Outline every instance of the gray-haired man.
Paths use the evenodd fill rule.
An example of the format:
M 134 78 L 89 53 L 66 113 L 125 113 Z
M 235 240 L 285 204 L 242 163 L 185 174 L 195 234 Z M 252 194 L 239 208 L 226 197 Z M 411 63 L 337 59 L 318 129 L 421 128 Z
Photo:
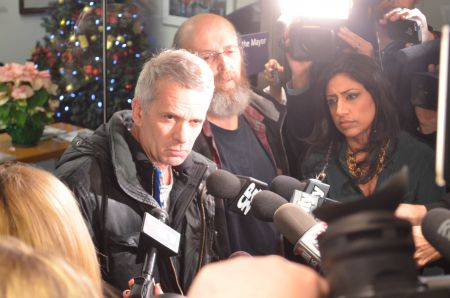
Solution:
M 95 243 L 99 251 L 105 280 L 121 290 L 127 288 L 127 281 L 132 277 L 140 275 L 142 265 L 135 262 L 143 213 L 154 208 L 165 208 L 170 215 L 172 227 L 181 233 L 180 256 L 175 258 L 158 257 L 159 278 L 164 291 L 175 292 L 186 291 L 199 268 L 217 257 L 212 247 L 216 232 L 214 222 L 214 198 L 207 196 L 203 187 L 205 179 L 210 171 L 215 168 L 214 164 L 204 157 L 191 151 L 194 142 L 201 131 L 214 90 L 214 78 L 209 66 L 200 58 L 183 50 L 166 50 L 146 63 L 138 79 L 131 111 L 121 111 L 114 114 L 107 124 L 100 126 L 91 137 L 76 139 L 62 157 L 57 168 L 57 175 L 75 192 Z

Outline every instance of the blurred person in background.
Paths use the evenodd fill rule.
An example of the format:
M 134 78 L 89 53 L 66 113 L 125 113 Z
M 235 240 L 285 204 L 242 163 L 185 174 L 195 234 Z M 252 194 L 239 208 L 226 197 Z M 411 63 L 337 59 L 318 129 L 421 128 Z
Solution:
M 301 177 L 301 161 L 306 154 L 307 146 L 305 139 L 311 134 L 316 116 L 313 102 L 317 100 L 317 92 L 314 88 L 324 61 L 301 61 L 294 59 L 287 49 L 281 63 L 274 59 L 270 59 L 265 66 L 264 76 L 269 85 L 267 92 L 273 97 L 286 102 L 287 113 L 284 128 L 284 139 L 291 175 L 295 177 Z M 408 19 L 416 20 L 421 28 L 422 43 L 435 39 L 434 33 L 428 30 L 426 18 L 419 10 L 414 8 L 417 1 L 407 0 L 361 0 L 354 2 L 346 26 L 339 28 L 336 33 L 340 41 L 340 49 L 344 51 L 362 54 L 373 58 L 380 64 L 385 65 L 383 73 L 394 81 L 392 75 L 396 73 L 396 55 L 399 50 L 407 46 L 404 42 L 391 39 L 388 33 L 386 24 Z M 401 121 L 401 126 L 411 132 L 415 129 L 413 108 L 409 102 L 409 98 L 396 98 L 394 104 Z M 290 25 L 285 30 L 283 41 L 283 48 L 288 49 L 290 44 L 289 35 Z
M 243 51 L 239 44 L 238 35 L 233 25 L 226 18 L 212 14 L 200 14 L 190 18 L 181 25 L 174 37 L 173 46 L 177 48 L 183 48 L 195 53 L 207 62 L 214 74 L 215 86 L 214 95 L 202 131 L 195 144 L 193 149 L 214 161 L 219 168 L 227 170 L 234 174 L 252 177 L 269 184 L 276 175 L 289 173 L 281 132 L 285 113 L 285 108 L 273 99 L 253 91 L 247 80 Z M 263 255 L 279 253 L 279 234 L 271 223 L 263 222 L 251 216 L 236 213 L 225 206 L 225 216 L 228 229 L 230 248 L 225 251 L 226 256 L 236 251 L 245 251 L 253 255 Z

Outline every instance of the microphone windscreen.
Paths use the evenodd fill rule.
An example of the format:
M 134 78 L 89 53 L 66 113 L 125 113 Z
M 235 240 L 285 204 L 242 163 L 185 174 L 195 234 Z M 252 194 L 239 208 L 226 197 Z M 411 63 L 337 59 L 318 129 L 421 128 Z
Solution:
M 423 219 L 422 224 L 422 232 L 426 240 L 434 247 L 448 260 L 450 260 L 450 210 L 440 208 L 430 210 Z
M 303 234 L 316 224 L 315 219 L 309 215 L 297 205 L 292 203 L 286 203 L 275 211 L 274 218 L 274 223 L 279 232 L 285 237 L 286 237 L 291 244 L 296 244 L 299 239 L 303 236 Z
M 252 257 L 252 255 L 244 251 L 236 251 L 232 253 L 228 258 L 229 259 L 235 258 L 238 257 Z
M 242 186 L 239 178 L 235 175 L 225 170 L 219 169 L 209 175 L 206 181 L 206 185 L 208 193 L 215 197 L 219 198 L 228 199 L 233 199 L 237 197 L 240 191 Z
M 169 224 L 170 220 L 170 218 L 166 210 L 159 208 L 153 208 L 150 212 L 150 214 L 162 222 L 166 224 Z
M 287 203 L 285 199 L 279 195 L 271 191 L 266 190 L 262 190 L 254 195 L 252 202 L 252 207 L 251 211 L 253 216 L 263 221 L 269 222 L 273 222 L 274 213 L 279 207 Z
M 283 175 L 280 175 L 275 177 L 272 181 L 269 186 L 269 190 L 281 196 L 287 200 L 288 201 L 290 200 L 295 190 L 304 191 L 306 187 L 306 183 L 298 180 L 292 177 Z

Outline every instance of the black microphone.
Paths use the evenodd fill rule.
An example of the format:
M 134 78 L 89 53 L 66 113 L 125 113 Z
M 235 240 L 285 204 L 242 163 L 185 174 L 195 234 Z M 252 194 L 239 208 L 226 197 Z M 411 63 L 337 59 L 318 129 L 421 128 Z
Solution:
M 169 221 L 169 216 L 165 210 L 158 208 L 151 209 L 151 214 L 146 212 L 144 216 L 143 222 L 140 233 L 136 263 L 144 261 L 141 276 L 134 278 L 134 284 L 131 289 L 131 298 L 152 297 L 153 295 L 153 282 L 152 282 L 154 270 L 158 253 L 173 257 L 179 253 L 180 235 L 178 232 L 167 225 Z
M 274 223 L 277 228 L 290 243 L 294 245 L 294 254 L 302 256 L 310 266 L 321 272 L 320 261 L 320 254 L 317 239 L 318 235 L 325 231 L 327 227 L 326 223 L 322 222 L 316 222 L 312 216 L 308 214 L 300 207 L 292 203 L 288 203 L 281 206 L 274 214 Z
M 273 222 L 274 212 L 281 206 L 288 203 L 284 198 L 277 194 L 271 191 L 267 190 L 262 190 L 256 194 L 253 198 L 252 205 L 252 215 L 259 219 L 263 221 L 269 222 Z
M 269 187 L 270 190 L 280 195 L 290 202 L 299 206 L 308 213 L 312 213 L 317 208 L 325 204 L 333 203 L 334 204 L 339 202 L 326 197 L 331 186 L 316 179 L 309 179 L 302 182 L 292 177 L 280 175 L 274 178 Z
M 268 189 L 268 184 L 251 177 L 235 175 L 223 169 L 219 169 L 209 175 L 206 182 L 208 193 L 215 197 L 226 199 L 228 207 L 234 212 L 245 215 L 249 213 L 252 207 L 253 196 L 260 191 Z
M 269 186 L 269 190 L 281 196 L 287 200 L 288 201 L 290 200 L 295 190 L 297 190 L 304 191 L 308 183 L 299 181 L 299 180 L 292 177 L 283 175 L 279 175 L 274 178 L 271 182 Z
M 422 232 L 426 240 L 442 254 L 446 259 L 450 261 L 450 210 L 442 208 L 437 208 L 431 210 L 427 213 L 423 219 L 422 224 Z
M 326 198 L 330 188 L 330 185 L 327 184 L 317 179 L 308 179 L 307 181 L 307 185 L 305 189 L 305 192 L 318 197 L 322 198 Z

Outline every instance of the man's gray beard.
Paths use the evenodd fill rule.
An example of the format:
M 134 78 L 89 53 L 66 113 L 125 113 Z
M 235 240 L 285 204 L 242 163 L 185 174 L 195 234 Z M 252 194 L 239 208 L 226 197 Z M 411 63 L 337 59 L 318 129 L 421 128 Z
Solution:
M 232 93 L 220 91 L 215 92 L 208 110 L 208 114 L 220 118 L 226 118 L 228 117 L 242 114 L 249 104 L 250 100 L 250 94 L 251 90 L 245 85 L 238 85 Z

